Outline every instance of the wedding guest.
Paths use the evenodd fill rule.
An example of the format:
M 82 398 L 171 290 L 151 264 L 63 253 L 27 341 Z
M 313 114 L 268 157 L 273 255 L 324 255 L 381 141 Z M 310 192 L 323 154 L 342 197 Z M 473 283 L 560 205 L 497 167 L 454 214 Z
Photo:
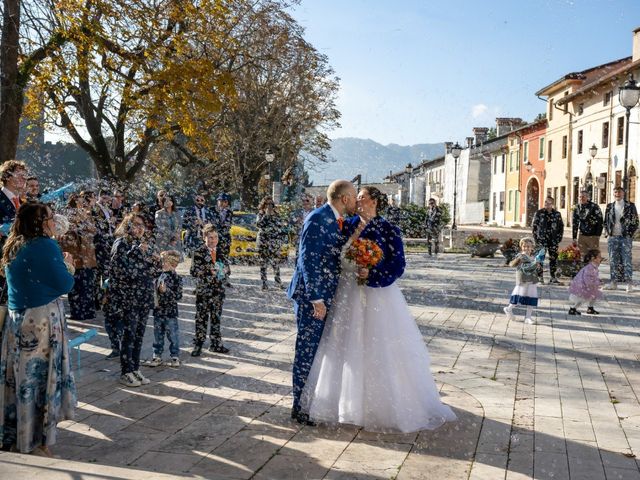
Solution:
M 531 238 L 527 237 L 520 240 L 520 247 L 521 251 L 509 265 L 516 268 L 516 285 L 511 294 L 509 305 L 503 309 L 509 320 L 514 320 L 513 310 L 516 305 L 522 305 L 526 307 L 524 322 L 528 324 L 534 324 L 532 317 L 533 309 L 538 303 L 538 294 L 537 289 L 538 275 L 537 270 L 539 262 L 533 256 L 535 245 L 535 241 Z
M 35 176 L 30 176 L 26 179 L 25 194 L 25 201 L 39 201 L 41 195 L 40 192 L 40 187 L 38 178 Z
M 196 279 L 196 310 L 194 348 L 190 356 L 195 357 L 200 356 L 202 348 L 208 334 L 211 340 L 210 351 L 224 354 L 230 351 L 222 343 L 220 324 L 223 304 L 225 297 L 225 271 L 223 262 L 219 259 L 219 237 L 214 225 L 208 224 L 203 227 L 204 243 L 195 250 L 190 275 Z
M 111 199 L 110 192 L 104 188 L 99 191 L 97 202 L 92 210 L 93 219 L 96 230 L 93 238 L 96 258 L 95 283 L 95 306 L 96 310 L 100 310 L 104 301 L 104 283 L 108 276 L 108 270 L 110 262 L 110 254 L 114 239 L 114 232 L 116 224 L 116 219 L 111 209 Z
M 282 261 L 281 253 L 282 247 L 286 242 L 286 227 L 281 219 L 275 210 L 275 205 L 271 197 L 268 196 L 263 198 L 258 208 L 258 212 L 256 223 L 258 229 L 257 244 L 257 248 L 259 252 L 260 264 L 260 275 L 262 283 L 262 291 L 268 290 L 267 277 L 267 267 L 270 266 L 274 269 L 274 280 L 277 288 L 282 289 L 283 285 L 280 276 L 280 264 Z
M 603 218 L 601 208 L 589 199 L 589 194 L 587 190 L 581 190 L 579 196 L 579 202 L 574 209 L 572 217 L 572 231 L 573 245 L 577 246 L 583 256 L 590 250 L 597 250 L 599 247 L 599 243 L 603 228 Z
M 432 243 L 434 248 L 434 252 L 437 256 L 439 252 L 439 241 L 442 228 L 442 210 L 437 206 L 434 198 L 429 198 L 425 224 L 426 228 L 428 251 L 428 255 L 432 257 Z
M 604 287 L 607 290 L 615 290 L 618 283 L 627 283 L 626 291 L 630 293 L 633 289 L 632 274 L 632 255 L 633 237 L 639 225 L 639 219 L 635 204 L 625 200 L 625 192 L 623 188 L 617 186 L 614 190 L 615 201 L 607 205 L 605 213 L 605 231 L 608 238 L 608 245 L 611 282 Z
M 153 304 L 154 259 L 150 252 L 150 246 L 144 239 L 146 225 L 144 217 L 137 213 L 131 213 L 126 215 L 122 222 L 115 231 L 116 240 L 112 248 L 109 272 L 108 293 L 108 302 L 114 316 L 114 321 L 122 327 L 122 336 L 120 342 L 121 384 L 131 387 L 136 387 L 150 382 L 139 370 L 141 349 L 148 316 Z
M 20 196 L 25 186 L 27 175 L 26 165 L 22 161 L 10 160 L 0 164 L 0 181 L 3 185 L 0 194 L 0 230 L 0 237 L 6 238 L 17 211 L 21 203 Z
M 545 201 L 544 207 L 535 213 L 532 225 L 532 229 L 533 237 L 536 243 L 536 249 L 540 251 L 547 251 L 549 256 L 550 284 L 559 284 L 556 275 L 558 251 L 558 247 L 564 232 L 564 226 L 561 214 L 555 208 L 555 201 L 553 197 L 547 197 Z M 542 282 L 542 273 L 539 280 Z
M 218 254 L 225 267 L 225 286 L 229 288 L 232 286 L 229 280 L 231 272 L 230 268 L 231 228 L 233 221 L 233 213 L 230 207 L 230 199 L 229 195 L 225 193 L 221 193 L 217 198 L 216 221 L 215 225 L 219 236 Z
M 568 313 L 570 315 L 581 315 L 578 309 L 583 303 L 588 303 L 587 314 L 599 315 L 599 312 L 594 309 L 595 302 L 603 296 L 600 290 L 601 284 L 599 277 L 598 269 L 602 261 L 600 250 L 594 249 L 588 251 L 584 258 L 585 265 L 572 280 L 569 289 L 570 296 L 569 299 L 571 306 Z
M 87 320 L 96 318 L 95 303 L 95 272 L 97 264 L 94 242 L 94 236 L 97 231 L 90 211 L 85 203 L 86 196 L 72 194 L 67 205 L 67 217 L 69 221 L 69 228 L 66 234 L 60 238 L 59 242 L 63 251 L 71 254 L 74 260 L 75 273 L 74 278 L 74 287 L 69 293 L 68 298 L 70 309 L 70 318 L 77 320 Z
M 157 302 L 153 309 L 154 327 L 153 357 L 148 365 L 153 366 L 158 366 L 162 364 L 162 355 L 164 348 L 165 333 L 169 342 L 170 366 L 175 367 L 180 367 L 180 338 L 178 320 L 178 302 L 182 297 L 182 279 L 176 272 L 176 268 L 181 260 L 181 253 L 175 250 L 161 251 L 162 272 L 156 281 L 155 286 Z
M 126 202 L 124 191 L 115 189 L 111 198 L 111 203 L 110 208 L 114 218 L 114 224 L 116 225 L 120 223 L 128 209 L 128 206 Z
M 163 207 L 155 211 L 155 227 L 154 232 L 156 248 L 160 251 L 173 250 L 182 251 L 181 236 L 182 227 L 179 213 L 177 212 L 174 198 L 166 193 L 163 199 Z
M 55 231 L 54 214 L 48 206 L 35 202 L 27 202 L 21 206 L 3 249 L 2 263 L 8 286 L 8 314 L 4 324 L 0 362 L 0 431 L 3 448 L 12 448 L 22 452 L 51 457 L 50 447 L 56 443 L 56 427 L 59 422 L 73 418 L 76 401 L 75 383 L 70 367 L 67 334 L 63 303 L 60 297 L 70 291 L 73 285 L 73 260 L 69 254 L 63 254 L 57 242 L 51 238 Z
M 216 217 L 215 210 L 206 206 L 205 195 L 199 192 L 194 198 L 194 205 L 185 211 L 183 221 L 183 228 L 185 231 L 185 250 L 191 253 L 202 245 L 202 228 L 207 224 L 215 224 Z
M 319 208 L 323 206 L 323 205 L 327 203 L 327 198 L 325 195 L 319 194 L 315 196 L 314 202 L 314 206 L 315 208 Z

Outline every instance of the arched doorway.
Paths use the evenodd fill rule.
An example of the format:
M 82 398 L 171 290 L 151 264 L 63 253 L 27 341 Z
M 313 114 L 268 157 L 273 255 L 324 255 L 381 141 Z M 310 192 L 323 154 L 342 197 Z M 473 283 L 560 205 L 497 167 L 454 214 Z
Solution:
M 540 189 L 538 180 L 534 177 L 532 177 L 529 182 L 527 186 L 526 197 L 526 225 L 531 226 L 534 216 L 536 212 L 539 208 L 539 195 Z
M 630 202 L 634 203 L 636 202 L 637 182 L 637 175 L 636 170 L 634 166 L 630 166 L 628 172 L 628 190 L 629 188 L 628 197 Z

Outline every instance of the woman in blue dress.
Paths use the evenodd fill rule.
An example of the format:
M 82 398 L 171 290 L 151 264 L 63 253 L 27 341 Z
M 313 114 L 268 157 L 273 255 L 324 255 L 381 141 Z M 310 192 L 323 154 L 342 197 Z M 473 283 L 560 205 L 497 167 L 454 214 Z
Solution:
M 73 417 L 76 401 L 75 385 L 70 366 L 66 325 L 61 295 L 68 293 L 73 288 L 73 260 L 70 254 L 63 254 L 57 242 L 51 238 L 55 231 L 54 214 L 45 204 L 28 202 L 21 206 L 3 249 L 2 262 L 8 286 L 8 313 L 4 323 L 0 353 L 0 437 L 4 448 L 11 448 L 20 452 L 51 456 L 49 447 L 56 442 L 56 423 Z

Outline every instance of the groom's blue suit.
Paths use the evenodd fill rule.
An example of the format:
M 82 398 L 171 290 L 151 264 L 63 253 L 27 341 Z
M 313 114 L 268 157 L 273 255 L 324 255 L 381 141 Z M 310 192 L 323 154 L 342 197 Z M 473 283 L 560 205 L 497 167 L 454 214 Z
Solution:
M 322 299 L 328 310 L 334 296 L 339 279 L 341 250 L 347 239 L 346 232 L 340 231 L 334 212 L 328 203 L 309 213 L 304 223 L 300 237 L 298 256 L 292 280 L 287 292 L 290 299 L 295 302 L 295 313 L 297 325 L 297 335 L 293 368 L 293 412 L 300 412 L 300 398 L 316 353 L 325 324 L 324 319 L 318 320 L 313 317 L 313 301 Z

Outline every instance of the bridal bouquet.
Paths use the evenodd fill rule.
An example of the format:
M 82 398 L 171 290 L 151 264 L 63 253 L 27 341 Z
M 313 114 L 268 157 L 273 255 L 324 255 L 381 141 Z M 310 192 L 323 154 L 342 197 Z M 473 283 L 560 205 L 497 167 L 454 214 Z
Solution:
M 382 249 L 373 241 L 368 239 L 358 238 L 350 246 L 346 253 L 346 258 L 355 263 L 358 267 L 370 269 L 374 267 L 380 263 L 383 257 Z M 358 278 L 358 284 L 362 285 L 366 284 L 366 279 Z

